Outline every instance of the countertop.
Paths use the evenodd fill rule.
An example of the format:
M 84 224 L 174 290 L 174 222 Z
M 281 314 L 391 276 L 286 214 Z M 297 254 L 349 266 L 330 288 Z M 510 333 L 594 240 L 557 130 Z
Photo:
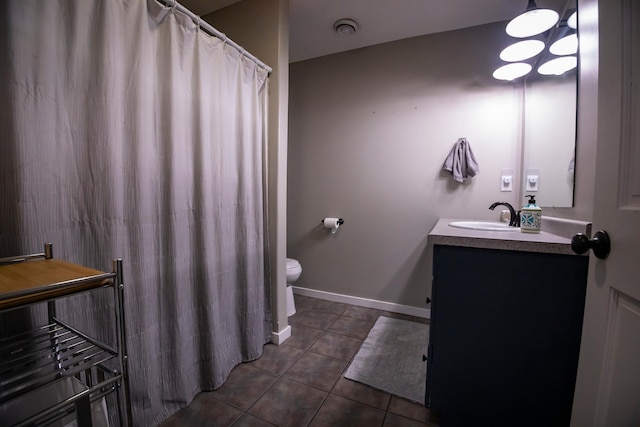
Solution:
M 449 226 L 449 222 L 463 220 L 459 219 L 440 218 L 428 235 L 428 241 L 429 245 L 439 244 L 444 245 L 518 251 L 535 252 L 576 255 L 571 248 L 571 239 L 544 231 L 537 233 L 524 233 L 520 231 L 509 232 L 476 230 L 457 228 Z M 590 228 L 584 231 L 589 234 Z

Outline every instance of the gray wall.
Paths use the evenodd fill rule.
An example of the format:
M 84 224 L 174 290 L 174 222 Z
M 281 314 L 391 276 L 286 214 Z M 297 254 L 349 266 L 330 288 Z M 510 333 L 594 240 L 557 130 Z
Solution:
M 304 273 L 296 285 L 329 292 L 424 308 L 425 297 L 430 294 L 431 259 L 426 252 L 427 234 L 439 217 L 497 219 L 497 214 L 486 209 L 492 202 L 503 199 L 519 207 L 518 192 L 502 193 L 499 188 L 501 168 L 519 168 L 521 144 L 521 86 L 494 80 L 491 75 L 497 65 L 500 46 L 505 46 L 504 24 L 494 24 L 409 39 L 291 64 L 290 71 L 287 255 L 301 261 Z M 468 137 L 480 166 L 481 173 L 464 184 L 457 184 L 440 169 L 452 146 L 459 137 Z M 320 228 L 320 220 L 328 215 L 345 218 L 345 223 L 334 236 Z
M 273 69 L 269 79 L 268 130 L 268 181 L 269 249 L 271 265 L 271 295 L 274 332 L 274 342 L 280 343 L 280 334 L 285 334 L 288 327 L 288 320 L 286 314 L 286 272 L 285 268 L 287 215 L 286 208 L 287 139 L 289 63 L 288 43 L 289 39 L 288 26 L 289 0 L 243 0 L 202 18 L 262 60 Z

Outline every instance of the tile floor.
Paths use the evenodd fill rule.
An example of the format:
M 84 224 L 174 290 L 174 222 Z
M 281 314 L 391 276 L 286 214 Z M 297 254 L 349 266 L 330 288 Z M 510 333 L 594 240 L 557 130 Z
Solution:
M 225 384 L 216 391 L 199 393 L 191 404 L 162 423 L 160 427 L 197 426 L 288 426 L 295 427 L 386 426 L 438 426 L 438 418 L 425 407 L 344 378 L 343 374 L 376 320 L 381 315 L 423 322 L 428 320 L 399 314 L 295 295 L 297 313 L 289 318 L 293 335 L 281 345 L 266 344 L 261 359 L 238 365 L 231 373 Z

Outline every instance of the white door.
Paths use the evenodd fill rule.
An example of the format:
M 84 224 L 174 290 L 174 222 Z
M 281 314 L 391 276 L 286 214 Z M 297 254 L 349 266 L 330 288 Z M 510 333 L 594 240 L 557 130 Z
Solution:
M 584 65 L 594 71 L 595 78 L 590 81 L 589 75 L 581 82 L 580 93 L 592 91 L 597 85 L 597 134 L 593 230 L 607 230 L 611 240 L 611 251 L 607 259 L 601 260 L 590 254 L 589 276 L 578 375 L 572 417 L 572 426 L 640 427 L 640 91 L 640 0 L 586 0 L 579 5 L 581 52 L 585 57 Z M 588 141 L 590 135 L 582 135 Z M 583 17 L 585 25 L 583 38 Z

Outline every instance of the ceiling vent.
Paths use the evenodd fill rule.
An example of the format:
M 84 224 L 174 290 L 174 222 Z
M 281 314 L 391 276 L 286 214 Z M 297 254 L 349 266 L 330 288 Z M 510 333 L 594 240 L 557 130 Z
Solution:
M 339 35 L 346 36 L 351 35 L 357 32 L 358 28 L 358 24 L 354 20 L 348 19 L 340 19 L 334 23 L 334 29 Z

